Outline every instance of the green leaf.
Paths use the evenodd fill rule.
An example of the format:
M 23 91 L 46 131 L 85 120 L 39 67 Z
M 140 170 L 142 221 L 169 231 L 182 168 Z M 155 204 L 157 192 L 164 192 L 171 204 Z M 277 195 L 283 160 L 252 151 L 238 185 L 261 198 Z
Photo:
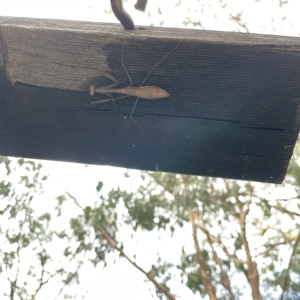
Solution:
M 97 192 L 100 192 L 103 186 L 103 182 L 99 181 L 97 187 L 96 188 Z

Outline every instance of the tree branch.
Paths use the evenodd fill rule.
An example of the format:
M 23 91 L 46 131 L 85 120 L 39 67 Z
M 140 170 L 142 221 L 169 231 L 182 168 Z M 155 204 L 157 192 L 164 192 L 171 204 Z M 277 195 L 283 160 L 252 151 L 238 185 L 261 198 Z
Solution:
M 293 212 L 285 208 L 278 204 L 274 205 L 272 205 L 267 201 L 269 200 L 263 199 L 260 200 L 267 205 L 267 206 L 278 210 L 289 215 L 296 216 L 300 216 L 300 213 Z M 294 199 L 290 199 L 291 200 L 296 199 L 298 198 L 292 198 Z M 288 201 L 289 199 L 285 200 Z
M 274 244 L 269 244 L 265 250 L 265 251 L 258 253 L 260 254 L 255 255 L 255 257 L 257 257 L 264 254 L 268 254 L 270 251 L 278 246 L 283 245 L 289 244 L 293 241 L 291 240 L 287 241 L 281 242 Z
M 108 233 L 99 225 L 97 227 L 98 230 L 109 244 L 116 250 L 119 252 L 122 257 L 126 258 L 128 262 L 145 275 L 155 286 L 158 290 L 162 293 L 170 300 L 175 300 L 175 297 L 170 293 L 168 289 L 157 281 L 156 280 L 153 276 L 144 270 L 140 267 L 127 256 L 121 247 L 118 247 L 118 246 L 114 239 L 110 237 Z
M 46 257 L 46 252 L 42 245 L 41 241 L 40 240 L 40 245 L 42 249 L 39 256 L 41 265 L 42 267 L 40 279 L 40 283 L 35 292 L 32 296 L 31 299 L 34 300 L 36 296 L 41 289 L 45 282 L 43 282 L 44 277 L 45 273 L 45 266 L 46 262 L 45 255 Z
M 36 296 L 43 286 L 46 284 L 53 278 L 58 274 L 65 270 L 66 266 L 61 268 L 57 270 L 52 274 L 44 281 L 45 267 L 44 269 L 45 262 L 42 261 L 43 257 L 41 257 L 42 270 L 41 274 L 40 283 L 31 299 L 34 300 Z M 63 286 L 60 290 L 58 294 L 55 299 L 57 299 L 62 292 L 65 287 L 67 286 L 77 273 L 82 264 L 83 263 L 79 263 L 75 272 L 71 273 L 71 274 L 68 279 L 69 280 L 66 280 Z M 80 243 L 72 256 L 70 260 L 71 262 L 75 258 L 81 245 Z
M 145 275 L 155 286 L 159 291 L 168 297 L 169 300 L 176 300 L 174 296 L 169 292 L 169 290 L 157 281 L 155 279 L 153 276 L 144 270 L 131 260 L 125 253 L 121 247 L 118 247 L 117 243 L 109 235 L 105 230 L 105 229 L 98 225 L 97 229 L 111 246 L 112 247 L 119 252 L 122 257 L 126 258 L 128 262 Z M 74 196 L 69 195 L 74 201 L 76 205 L 84 211 L 84 209 L 78 202 Z M 151 175 L 150 172 L 149 175 Z
M 68 278 L 66 279 L 64 284 L 57 295 L 54 300 L 58 299 L 58 298 L 61 294 L 65 287 L 71 282 L 78 272 L 82 264 L 81 262 L 80 264 L 78 264 L 76 271 L 72 272 L 74 273 L 69 274 Z M 50 279 L 49 277 L 48 281 Z
M 227 212 L 232 216 L 238 219 L 238 214 L 234 211 L 231 209 L 229 208 L 231 208 L 229 204 L 223 199 L 220 196 L 219 192 L 215 191 L 216 193 L 216 198 L 221 202 L 221 206 L 225 207 Z
M 200 275 L 201 277 L 207 293 L 210 299 L 211 300 L 217 300 L 215 292 L 210 279 L 207 274 L 207 269 L 205 263 L 205 261 L 200 249 L 198 241 L 197 236 L 196 228 L 194 220 L 194 214 L 191 210 L 190 213 L 190 220 L 192 227 L 194 243 L 196 251 L 196 255 L 198 263 L 200 267 Z
M 259 287 L 259 276 L 258 271 L 255 264 L 252 259 L 248 242 L 246 235 L 246 217 L 249 212 L 249 205 L 246 211 L 241 210 L 240 213 L 240 223 L 241 231 L 240 233 L 241 239 L 245 249 L 247 260 L 247 264 L 248 268 L 247 273 L 247 278 L 252 290 L 252 294 L 253 300 L 261 300 L 261 297 Z
M 19 240 L 20 240 L 21 233 L 19 231 L 17 242 L 18 244 L 16 254 L 17 252 L 17 259 L 18 263 L 17 270 L 15 278 L 15 280 L 13 281 L 9 279 L 9 275 L 8 277 L 8 281 L 10 282 L 10 299 L 13 300 L 14 298 L 15 292 L 18 287 L 17 285 L 20 268 L 20 244 Z M 21 224 L 21 226 L 21 231 L 23 228 Z M 7 270 L 7 264 L 6 266 L 6 272 Z
M 197 216 L 200 221 L 202 226 L 200 227 L 202 231 L 206 234 L 208 242 L 211 248 L 213 255 L 214 258 L 220 269 L 221 273 L 221 282 L 225 289 L 228 291 L 230 299 L 233 300 L 235 299 L 233 292 L 232 292 L 229 278 L 227 272 L 224 270 L 222 262 L 216 252 L 213 246 L 213 244 L 210 233 L 209 232 L 207 229 L 204 221 L 200 214 L 198 212 Z
M 239 259 L 236 255 L 229 253 L 229 252 L 224 244 L 218 238 L 214 236 L 208 231 L 206 227 L 205 227 L 201 224 L 197 224 L 200 229 L 207 235 L 209 236 L 210 240 L 211 240 L 217 244 L 218 244 L 221 249 L 222 249 L 224 253 L 236 263 L 241 263 L 245 264 L 246 262 L 245 260 Z
M 297 237 L 297 238 L 294 245 L 293 249 L 288 266 L 287 270 L 286 271 L 286 276 L 285 276 L 282 288 L 282 292 L 280 300 L 283 300 L 284 293 L 287 287 L 288 283 L 289 276 L 290 270 L 292 266 L 292 263 L 293 257 L 296 251 L 298 244 L 300 240 L 300 230 Z
M 145 173 L 154 180 L 156 184 L 160 186 L 171 195 L 175 198 L 174 191 L 168 186 L 167 186 L 160 180 L 155 176 L 152 175 L 154 174 L 148 171 L 143 172 Z
M 261 234 L 261 235 L 266 234 L 264 233 L 268 230 L 273 230 L 282 235 L 284 239 L 288 241 L 289 242 L 290 242 L 297 239 L 297 235 L 292 235 L 287 232 L 282 231 L 281 229 L 273 226 L 267 226 L 263 228 L 260 228 Z M 258 223 L 257 220 L 254 219 L 255 222 Z

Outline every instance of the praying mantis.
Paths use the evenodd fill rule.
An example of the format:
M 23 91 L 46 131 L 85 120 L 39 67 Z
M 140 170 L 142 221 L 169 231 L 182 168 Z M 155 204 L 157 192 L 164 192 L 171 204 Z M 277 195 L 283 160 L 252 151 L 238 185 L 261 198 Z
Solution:
M 139 99 L 141 98 L 151 100 L 162 99 L 170 96 L 170 94 L 162 88 L 154 86 L 145 86 L 143 85 L 147 79 L 156 67 L 174 51 L 182 43 L 183 38 L 177 45 L 160 60 L 156 63 L 138 87 L 132 87 L 133 82 L 125 66 L 124 61 L 124 47 L 122 42 L 122 66 L 127 75 L 130 82 L 130 85 L 124 88 L 115 88 L 120 82 L 111 74 L 107 72 L 103 72 L 101 74 L 115 82 L 110 85 L 96 88 L 94 85 L 90 86 L 90 95 L 93 96 L 97 93 L 106 95 L 110 97 L 110 99 L 98 100 L 91 103 L 94 107 L 96 104 L 100 104 L 112 101 L 117 110 L 117 107 L 114 102 L 116 100 L 122 99 L 126 97 L 133 96 L 137 97 L 134 105 L 130 115 L 130 119 L 144 131 L 147 132 L 138 122 L 133 119 L 133 115 Z M 126 95 L 117 98 L 113 98 L 110 94 L 115 93 Z

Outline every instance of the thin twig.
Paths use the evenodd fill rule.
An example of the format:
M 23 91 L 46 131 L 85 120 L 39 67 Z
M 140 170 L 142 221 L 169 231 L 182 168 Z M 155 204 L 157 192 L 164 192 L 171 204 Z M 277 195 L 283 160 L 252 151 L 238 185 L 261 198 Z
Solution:
M 263 199 L 260 200 L 268 206 L 268 207 L 272 208 L 277 209 L 277 210 L 287 214 L 290 215 L 300 216 L 300 213 L 294 212 L 287 209 L 278 204 L 274 205 L 271 205 L 267 200 Z M 289 199 L 285 200 L 285 201 L 297 199 L 298 198 L 292 198 L 294 199 Z
M 55 298 L 54 300 L 58 299 L 58 298 L 61 294 L 64 289 L 73 279 L 78 273 L 79 270 L 82 265 L 82 263 L 81 263 L 79 264 L 78 265 L 76 271 L 75 271 L 69 275 L 64 284 L 60 290 L 58 294 Z
M 286 271 L 286 276 L 285 276 L 282 288 L 282 293 L 280 299 L 281 300 L 283 300 L 284 293 L 287 287 L 288 283 L 289 276 L 290 270 L 292 266 L 292 263 L 293 257 L 296 251 L 298 244 L 300 240 L 300 229 L 299 232 L 293 248 L 293 249 L 289 262 L 288 267 Z
M 287 241 L 286 241 L 273 244 L 270 244 L 266 246 L 265 245 L 266 249 L 258 254 L 257 254 L 253 257 L 259 257 L 259 256 L 268 254 L 270 251 L 277 247 L 281 245 L 286 245 L 291 243 L 293 241 L 291 240 Z
M 155 286 L 158 290 L 162 293 L 170 300 L 175 300 L 175 297 L 170 293 L 168 289 L 158 282 L 156 280 L 153 276 L 140 267 L 127 256 L 123 250 L 123 248 L 118 246 L 114 239 L 110 237 L 108 233 L 107 233 L 99 224 L 97 228 L 102 235 L 105 239 L 111 246 L 112 247 L 119 252 L 120 256 L 126 258 L 128 262 L 145 275 Z

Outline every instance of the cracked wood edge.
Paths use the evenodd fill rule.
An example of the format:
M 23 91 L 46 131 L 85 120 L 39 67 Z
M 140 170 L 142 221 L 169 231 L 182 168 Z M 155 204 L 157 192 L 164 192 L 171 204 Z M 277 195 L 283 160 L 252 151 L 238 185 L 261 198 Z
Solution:
M 93 79 L 102 76 L 102 71 L 111 72 L 103 49 L 112 39 L 107 36 L 107 34 L 100 35 L 87 34 L 83 31 L 69 30 L 62 32 L 62 29 L 52 28 L 25 27 L 10 25 L 3 25 L 3 22 L 0 26 L 1 58 L 0 67 L 4 67 L 6 76 L 12 86 L 17 82 L 39 87 L 55 88 L 79 91 L 86 91 Z

